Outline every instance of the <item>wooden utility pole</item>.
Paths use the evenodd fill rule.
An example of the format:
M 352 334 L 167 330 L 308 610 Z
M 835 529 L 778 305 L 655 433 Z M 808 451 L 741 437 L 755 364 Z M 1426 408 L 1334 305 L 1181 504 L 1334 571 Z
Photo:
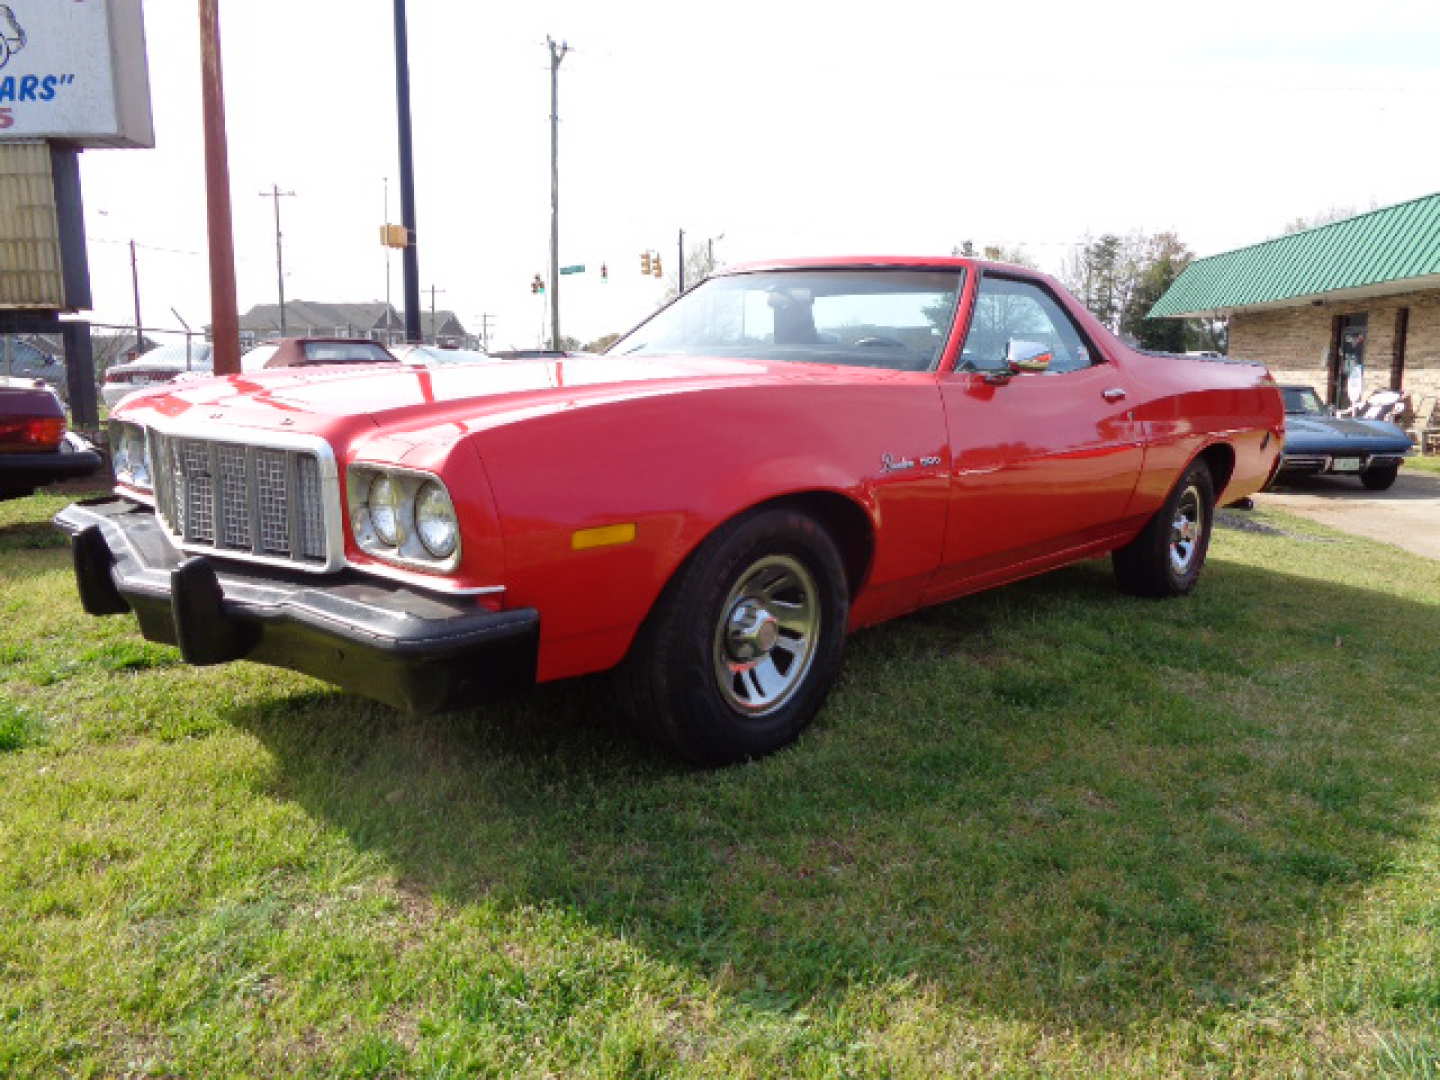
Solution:
M 237 309 L 234 252 L 218 7 L 219 0 L 199 0 L 200 31 L 202 70 L 202 100 L 207 196 L 207 218 L 211 298 L 211 317 L 215 374 L 240 374 L 238 313 Z
M 143 353 L 144 349 L 140 295 L 138 275 L 138 263 L 135 240 L 132 238 L 129 242 L 132 279 L 136 340 L 136 350 L 135 354 L 137 358 Z
M 272 183 L 272 192 L 261 192 L 259 196 L 273 199 L 274 205 L 276 248 L 277 280 L 279 307 L 279 326 L 281 339 L 287 337 L 286 308 L 283 275 L 283 250 L 279 199 L 283 197 L 295 197 L 296 193 L 292 191 L 281 192 L 276 184 Z
M 439 345 L 439 341 L 438 326 L 436 322 L 436 296 L 437 292 L 445 292 L 446 290 L 437 288 L 433 283 L 429 290 L 430 296 L 430 311 L 431 321 L 430 328 L 431 344 Z
M 423 343 L 421 324 L 412 129 L 408 56 L 408 29 L 405 0 L 394 0 L 394 22 L 397 107 L 402 224 L 408 233 L 402 259 L 406 341 L 415 344 Z

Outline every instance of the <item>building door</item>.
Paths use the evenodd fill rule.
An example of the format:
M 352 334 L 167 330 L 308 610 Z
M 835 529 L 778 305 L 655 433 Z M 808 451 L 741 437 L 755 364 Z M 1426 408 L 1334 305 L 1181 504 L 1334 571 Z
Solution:
M 1367 314 L 1340 316 L 1337 321 L 1336 345 L 1331 354 L 1330 386 L 1331 390 L 1330 400 L 1338 409 L 1349 408 L 1358 404 L 1363 397 L 1364 351 L 1367 332 Z

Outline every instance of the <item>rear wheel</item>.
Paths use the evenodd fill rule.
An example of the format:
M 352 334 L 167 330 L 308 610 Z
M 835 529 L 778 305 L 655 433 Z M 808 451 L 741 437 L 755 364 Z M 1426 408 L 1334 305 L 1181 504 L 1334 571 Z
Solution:
M 1204 462 L 1197 461 L 1191 464 L 1162 507 L 1131 543 L 1113 553 L 1112 560 L 1118 584 L 1125 591 L 1141 596 L 1162 597 L 1182 595 L 1191 591 L 1198 580 L 1206 558 L 1213 521 L 1214 493 L 1210 472 Z
M 684 566 L 656 604 L 619 673 L 626 703 L 637 719 L 678 755 L 698 764 L 719 765 L 762 756 L 794 740 L 820 708 L 839 670 L 848 615 L 848 593 L 843 566 L 834 542 L 815 520 L 796 511 L 778 507 L 729 523 L 706 541 Z
M 1398 465 L 1372 468 L 1364 471 L 1360 474 L 1360 479 L 1365 488 L 1372 490 L 1385 490 L 1391 487 L 1396 481 L 1399 469 Z

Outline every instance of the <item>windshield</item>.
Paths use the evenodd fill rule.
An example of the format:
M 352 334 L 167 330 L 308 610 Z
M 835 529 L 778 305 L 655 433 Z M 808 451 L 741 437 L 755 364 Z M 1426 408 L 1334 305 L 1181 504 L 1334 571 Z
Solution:
M 1321 416 L 1328 415 L 1328 411 L 1313 388 L 1307 387 L 1287 387 L 1283 389 L 1286 414 L 1295 414 Z
M 732 357 L 877 367 L 909 371 L 933 370 L 948 336 L 962 279 L 961 270 L 866 269 L 773 271 L 711 278 L 606 350 L 608 355 L 642 355 L 653 354 Z
M 377 344 L 360 341 L 330 342 L 317 342 L 311 341 L 303 343 L 302 347 L 305 364 L 334 364 L 380 362 L 394 362 L 394 356 Z

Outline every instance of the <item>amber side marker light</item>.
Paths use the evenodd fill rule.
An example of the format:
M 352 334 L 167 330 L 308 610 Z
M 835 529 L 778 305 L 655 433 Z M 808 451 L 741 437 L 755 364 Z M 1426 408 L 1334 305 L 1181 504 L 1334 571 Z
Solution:
M 599 547 L 617 545 L 632 542 L 636 536 L 636 523 L 624 523 L 579 530 L 573 533 L 571 546 L 573 550 L 584 550 Z

